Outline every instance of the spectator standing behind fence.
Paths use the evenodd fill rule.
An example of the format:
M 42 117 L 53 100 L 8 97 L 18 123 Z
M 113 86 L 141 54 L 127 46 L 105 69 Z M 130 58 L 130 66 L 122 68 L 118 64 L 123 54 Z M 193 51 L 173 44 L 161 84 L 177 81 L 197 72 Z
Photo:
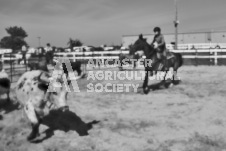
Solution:
M 22 54 L 22 59 L 24 62 L 25 65 L 26 63 L 26 55 L 27 49 L 26 45 L 23 45 L 21 50 Z
M 45 53 L 50 52 L 53 50 L 50 44 L 51 43 L 47 43 L 46 47 L 45 48 Z
M 38 54 L 40 55 L 44 54 L 45 51 L 43 47 L 39 47 L 38 50 Z

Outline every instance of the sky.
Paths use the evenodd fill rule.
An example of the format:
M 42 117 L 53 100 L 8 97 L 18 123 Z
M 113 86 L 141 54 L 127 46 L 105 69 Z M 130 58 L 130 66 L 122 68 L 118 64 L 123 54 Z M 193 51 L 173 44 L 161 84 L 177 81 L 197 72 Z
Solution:
M 103 44 L 110 45 L 120 45 L 122 41 L 122 35 L 153 34 L 153 28 L 157 26 L 161 27 L 163 33 L 174 33 L 174 27 L 173 23 L 175 16 L 175 9 L 174 0 L 0 0 L 0 38 L 6 36 L 5 28 L 12 26 L 20 26 L 28 33 L 28 37 L 25 39 L 30 46 L 36 47 L 39 45 L 37 37 L 41 37 L 41 45 L 44 46 L 49 43 L 53 46 L 62 47 L 66 47 L 69 38 L 78 39 L 86 45 L 99 46 Z M 179 32 L 186 32 L 226 30 L 226 0 L 177 0 L 178 10 L 178 18 L 180 22 L 178 28 Z

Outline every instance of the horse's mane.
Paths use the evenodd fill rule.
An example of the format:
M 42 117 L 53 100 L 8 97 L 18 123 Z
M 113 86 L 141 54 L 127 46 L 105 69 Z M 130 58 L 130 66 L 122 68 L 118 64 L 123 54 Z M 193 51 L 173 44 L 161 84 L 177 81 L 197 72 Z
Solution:
M 145 52 L 147 58 L 148 58 L 154 54 L 156 53 L 156 52 L 153 47 L 153 46 L 149 44 L 146 42 L 148 47 L 148 52 Z M 147 51 L 147 50 L 146 49 L 146 51 Z
M 140 35 L 138 40 L 142 41 L 142 45 L 143 44 L 141 47 L 143 48 L 144 53 L 146 56 L 146 58 L 150 58 L 156 51 L 154 50 L 153 46 L 148 43 L 146 38 L 145 37 L 144 39 L 142 34 Z M 133 44 L 136 45 L 136 42 Z

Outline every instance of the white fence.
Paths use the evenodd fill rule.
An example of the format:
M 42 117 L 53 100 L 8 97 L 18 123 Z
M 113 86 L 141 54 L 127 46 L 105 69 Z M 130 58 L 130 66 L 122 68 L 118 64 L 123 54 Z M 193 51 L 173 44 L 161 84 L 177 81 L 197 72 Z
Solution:
M 12 51 L 12 49 L 6 49 L 0 48 L 0 54 L 9 53 L 13 52 Z
M 183 56 L 183 58 L 192 59 L 214 59 L 214 65 L 218 65 L 218 59 L 225 59 L 226 57 L 226 49 L 201 49 L 203 50 L 199 49 L 201 50 L 171 50 L 172 52 L 181 53 Z M 189 55 L 185 53 L 194 53 L 194 55 Z M 221 55 L 223 54 L 221 53 L 225 53 L 225 55 Z M 221 54 L 219 54 L 220 52 Z
M 119 58 L 119 54 L 129 54 L 129 51 L 124 51 L 119 50 L 115 51 L 106 51 L 90 52 L 78 52 L 62 53 L 63 52 L 59 53 L 55 53 L 54 58 L 56 59 L 60 58 L 61 59 L 69 59 L 75 61 L 79 59 L 85 59 L 83 60 L 88 59 L 117 59 Z
M 129 51 L 123 51 L 117 50 L 119 51 L 113 51 L 95 52 L 82 52 L 64 53 L 56 53 L 54 58 L 57 59 L 59 58 L 64 59 L 69 59 L 75 61 L 79 59 L 83 60 L 88 59 L 118 59 L 120 53 L 127 54 L 129 54 Z M 178 53 L 181 53 L 185 59 L 214 59 L 214 64 L 217 65 L 218 63 L 218 59 L 226 58 L 226 49 L 201 49 L 199 50 L 170 50 L 170 51 Z M 225 55 L 219 54 L 220 53 L 225 53 Z
M 119 58 L 119 54 L 129 54 L 129 51 L 123 51 L 120 50 L 116 51 L 108 51 L 90 52 L 63 52 L 55 53 L 54 55 L 54 59 L 62 58 L 60 59 L 66 59 L 66 58 L 74 61 L 79 60 L 98 59 L 103 59 L 101 60 L 108 59 L 117 59 Z M 201 60 L 206 59 L 212 60 L 215 65 L 218 65 L 218 60 L 221 59 L 225 59 L 226 61 L 226 49 L 194 49 L 192 50 L 171 50 L 169 51 L 180 53 L 182 54 L 184 59 L 197 59 Z M 8 60 L 18 60 L 18 58 L 15 58 L 13 57 L 9 59 L 6 55 L 5 58 L 3 54 L 1 55 L 2 57 L 1 58 L 3 61 Z
M 226 49 L 226 43 L 195 43 L 191 44 L 178 44 L 178 48 L 179 50 L 183 50 L 186 49 L 184 50 L 197 49 Z M 175 49 L 173 48 L 175 47 L 171 44 L 166 44 L 166 47 L 171 50 Z

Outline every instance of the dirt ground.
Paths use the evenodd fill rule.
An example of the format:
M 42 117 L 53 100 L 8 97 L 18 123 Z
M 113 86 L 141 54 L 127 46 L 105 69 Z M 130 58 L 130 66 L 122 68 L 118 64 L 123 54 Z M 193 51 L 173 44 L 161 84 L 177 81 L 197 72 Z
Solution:
M 5 105 L 1 101 L 0 114 L 0 151 L 77 151 L 88 151 L 92 150 L 99 151 L 214 151 L 226 151 L 226 73 L 225 66 L 185 66 L 179 69 L 178 75 L 183 82 L 170 88 L 151 91 L 147 95 L 134 91 L 130 88 L 130 92 L 115 93 L 99 92 L 101 93 L 91 92 L 87 92 L 87 84 L 92 83 L 125 83 L 142 84 L 142 80 L 122 80 L 109 81 L 103 80 L 101 81 L 89 79 L 81 79 L 78 83 L 81 92 L 77 93 L 69 93 L 68 103 L 71 110 L 67 113 L 61 113 L 53 112 L 50 116 L 45 119 L 44 125 L 41 125 L 40 130 L 41 136 L 33 143 L 28 142 L 26 138 L 30 131 L 30 126 L 25 115 L 16 103 L 12 89 L 11 97 L 14 103 L 10 105 Z M 156 83 L 152 81 L 149 85 Z

